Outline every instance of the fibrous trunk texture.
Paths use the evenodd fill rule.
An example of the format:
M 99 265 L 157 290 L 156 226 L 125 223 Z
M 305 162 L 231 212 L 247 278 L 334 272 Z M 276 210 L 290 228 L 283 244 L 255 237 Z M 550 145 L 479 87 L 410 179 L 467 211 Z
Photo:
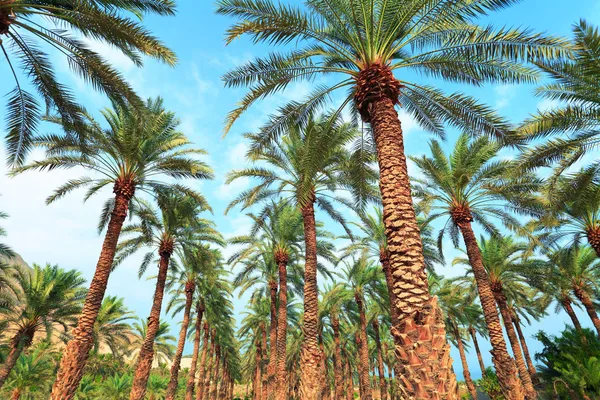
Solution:
M 18 331 L 13 337 L 10 342 L 10 351 L 4 363 L 0 369 L 0 387 L 2 387 L 6 381 L 17 362 L 22 352 L 31 346 L 36 331 L 31 329 L 26 332 L 22 330 Z
M 344 385 L 343 380 L 343 375 L 341 354 L 340 339 L 340 334 L 339 330 L 340 326 L 339 319 L 335 311 L 331 314 L 331 319 L 334 341 L 334 391 L 335 399 L 343 399 L 343 389 Z
M 278 285 L 277 281 L 269 282 L 270 296 L 270 334 L 269 341 L 270 339 L 269 354 L 269 362 L 267 368 L 267 398 L 271 399 L 273 397 L 275 390 L 275 370 L 277 359 L 277 342 L 278 338 L 277 327 L 277 293 Z
M 204 335 L 202 352 L 202 356 L 199 369 L 198 379 L 196 393 L 196 400 L 202 400 L 203 398 L 205 384 L 204 386 L 206 371 L 207 356 L 210 346 L 210 335 L 209 326 L 207 322 L 205 322 L 203 327 L 204 331 Z
M 147 384 L 152 366 L 154 353 L 154 341 L 160 325 L 160 317 L 170 257 L 171 253 L 167 250 L 159 250 L 160 254 L 159 268 L 153 302 L 148 322 L 146 335 L 138 356 L 130 396 L 130 400 L 140 400 L 144 399 L 147 388 Z
M 572 302 L 570 298 L 565 296 L 564 296 L 561 302 L 562 305 L 564 309 L 567 313 L 571 319 L 574 326 L 577 331 L 581 331 L 582 327 L 580 322 L 572 306 Z
M 16 388 L 12 391 L 11 396 L 11 400 L 19 400 L 21 397 L 22 389 L 18 388 Z
M 354 385 L 352 373 L 352 366 L 348 357 L 345 358 L 346 362 L 346 379 L 347 381 L 345 391 L 346 400 L 352 400 L 354 397 Z
M 578 287 L 574 287 L 574 292 L 576 296 L 580 301 L 583 305 L 599 335 L 600 335 L 600 320 L 597 314 L 596 309 L 590 297 L 585 290 Z
M 79 386 L 90 350 L 93 346 L 93 329 L 103 300 L 114 259 L 116 249 L 123 224 L 127 215 L 129 201 L 134 196 L 135 186 L 133 182 L 117 181 L 114 186 L 115 200 L 114 206 L 107 229 L 99 259 L 76 328 L 71 331 L 71 339 L 64 350 L 50 398 L 54 400 L 71 400 Z
M 211 385 L 210 392 L 210 400 L 215 400 L 217 399 L 218 391 L 219 375 L 220 371 L 221 361 L 220 347 L 218 344 L 216 347 L 215 370 L 214 368 L 214 378 Z
M 589 243 L 591 247 L 595 250 L 596 254 L 600 257 L 600 228 L 592 228 L 587 231 L 588 244 Z
M 264 327 L 262 330 L 262 352 L 263 356 L 262 365 L 263 370 L 262 371 L 262 392 L 261 397 L 262 395 L 263 400 L 268 400 L 268 388 L 267 386 L 268 374 L 266 369 L 268 365 L 267 339 L 266 329 Z
M 478 359 L 479 364 L 482 374 L 482 376 L 485 376 L 485 372 L 486 368 L 485 367 L 480 349 L 476 335 L 476 330 L 472 327 L 470 327 L 469 330 Z
M 524 334 L 523 334 L 519 317 L 513 312 L 513 323 L 516 329 L 519 339 L 525 360 L 527 364 L 527 367 L 531 377 L 531 380 L 535 386 L 539 383 L 539 379 L 537 376 L 537 372 L 531 358 Z
M 357 293 L 355 297 L 359 313 L 360 325 L 360 330 L 358 336 L 358 347 L 360 363 L 362 366 L 359 377 L 363 391 L 361 399 L 368 400 L 372 400 L 372 391 L 370 386 L 369 367 L 369 354 L 367 332 L 367 326 L 366 317 L 362 295 Z
M 458 328 L 454 325 L 454 335 L 460 355 L 461 361 L 463 368 L 463 374 L 467 388 L 473 400 L 477 400 L 477 394 L 476 389 L 471 377 L 467 361 L 464 347 L 460 333 Z
M 321 357 L 318 341 L 318 298 L 317 275 L 317 251 L 316 228 L 314 209 L 314 195 L 313 198 L 307 201 L 301 208 L 303 219 L 303 224 L 305 236 L 305 261 L 304 284 L 304 320 L 303 331 L 304 337 L 302 345 L 300 363 L 301 376 L 300 387 L 300 395 L 303 400 L 318 400 L 320 395 L 321 383 L 320 371 Z
M 517 370 L 514 362 L 508 352 L 496 306 L 496 302 L 491 287 L 488 275 L 484 267 L 479 247 L 474 233 L 471 226 L 470 214 L 463 219 L 456 221 L 461 231 L 466 246 L 468 258 L 474 274 L 486 324 L 488 329 L 490 341 L 492 348 L 492 360 L 494 364 L 500 385 L 505 396 L 509 400 L 518 400 L 523 399 L 525 395 L 523 386 L 517 375 Z
M 255 369 L 254 389 L 253 396 L 253 400 L 262 400 L 262 347 L 260 341 L 257 340 L 256 346 Z
M 196 305 L 196 318 L 194 330 L 194 346 L 193 350 L 191 363 L 190 368 L 188 372 L 188 378 L 186 388 L 185 400 L 193 400 L 194 397 L 195 381 L 198 360 L 200 349 L 200 345 L 202 333 L 202 321 L 204 310 L 204 306 L 202 302 L 198 301 Z
M 387 65 L 373 64 L 359 73 L 356 85 L 355 103 L 365 121 L 370 123 L 375 137 L 380 175 L 380 188 L 383 207 L 383 215 L 393 287 L 391 294 L 393 314 L 397 320 L 392 329 L 398 357 L 399 371 L 407 397 L 417 399 L 457 399 L 457 382 L 451 367 L 450 348 L 445 336 L 445 328 L 438 310 L 429 293 L 421 239 L 412 200 L 401 127 L 395 107 L 400 91 L 400 85 Z
M 278 265 L 279 283 L 279 300 L 277 318 L 277 327 L 276 368 L 276 400 L 287 400 L 287 391 L 288 387 L 287 382 L 286 357 L 287 333 L 287 268 L 288 258 L 287 253 L 283 252 L 276 253 L 276 261 Z
M 216 328 L 213 328 L 211 332 L 211 344 L 208 363 L 207 371 L 205 379 L 203 386 L 204 386 L 203 393 L 203 400 L 209 400 L 210 398 L 211 380 L 213 376 L 216 363 Z
M 187 281 L 185 287 L 185 299 L 184 313 L 176 352 L 172 361 L 173 363 L 170 372 L 170 379 L 167 387 L 165 400 L 173 400 L 177 391 L 180 366 L 186 340 L 190 319 L 190 315 L 195 287 L 195 281 Z
M 377 355 L 377 365 L 379 373 L 380 399 L 387 400 L 388 398 L 387 384 L 386 384 L 384 367 L 382 349 L 380 335 L 379 327 L 379 323 L 377 319 L 374 319 L 372 323 L 373 328 L 374 332 L 375 340 Z

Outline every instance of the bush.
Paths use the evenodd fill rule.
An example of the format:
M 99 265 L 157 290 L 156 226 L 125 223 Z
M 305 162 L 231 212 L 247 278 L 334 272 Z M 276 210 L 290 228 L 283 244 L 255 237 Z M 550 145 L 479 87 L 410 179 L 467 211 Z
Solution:
M 493 400 L 505 400 L 496 374 L 492 367 L 488 367 L 485 372 L 484 376 L 479 380 L 475 382 L 478 387 L 484 392 Z

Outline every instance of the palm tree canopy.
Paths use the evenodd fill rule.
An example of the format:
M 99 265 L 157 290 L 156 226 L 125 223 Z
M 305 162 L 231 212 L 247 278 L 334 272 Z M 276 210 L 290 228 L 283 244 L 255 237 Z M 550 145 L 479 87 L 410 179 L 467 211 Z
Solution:
M 8 163 L 14 165 L 23 163 L 27 153 L 31 148 L 41 115 L 40 105 L 35 96 L 25 90 L 19 69 L 27 76 L 47 107 L 46 113 L 56 111 L 65 122 L 79 126 L 82 122 L 81 107 L 77 104 L 74 94 L 63 84 L 57 81 L 55 71 L 48 53 L 42 48 L 48 45 L 67 58 L 70 69 L 88 83 L 122 105 L 126 103 L 140 104 L 139 99 L 131 87 L 117 70 L 93 48 L 93 40 L 105 43 L 119 50 L 137 66 L 142 66 L 143 56 L 149 56 L 172 65 L 176 64 L 176 55 L 143 27 L 137 19 L 150 14 L 167 16 L 175 14 L 175 3 L 171 0 L 158 0 L 112 1 L 108 0 L 80 1 L 57 1 L 53 0 L 33 1 L 10 0 L 0 4 L 0 49 L 11 70 L 16 88 L 9 93 L 7 120 Z
M 175 347 L 176 338 L 170 334 L 170 327 L 167 322 L 161 321 L 154 340 L 154 355 L 153 359 L 163 363 L 167 362 L 173 357 L 176 346 Z M 140 318 L 139 321 L 133 324 L 135 352 L 139 351 L 140 347 L 147 335 L 147 330 L 148 326 L 146 320 Z
M 94 327 L 94 350 L 96 353 L 100 350 L 101 346 L 107 346 L 113 355 L 117 356 L 127 350 L 127 346 L 130 345 L 130 339 L 131 327 L 128 323 L 135 318 L 135 314 L 126 307 L 124 303 L 124 299 L 114 296 L 107 296 L 103 301 L 98 314 Z

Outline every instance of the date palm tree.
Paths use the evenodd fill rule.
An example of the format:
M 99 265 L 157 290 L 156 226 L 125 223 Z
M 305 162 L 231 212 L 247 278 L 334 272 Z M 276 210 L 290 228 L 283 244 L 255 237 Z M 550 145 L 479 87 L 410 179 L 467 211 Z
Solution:
M 156 374 L 151 374 L 151 375 L 148 381 L 148 387 L 147 394 L 149 400 L 161 400 L 165 398 L 166 389 L 169 381 L 168 377 L 164 377 Z
M 175 352 L 175 344 L 176 338 L 170 334 L 170 327 L 168 323 L 163 321 L 161 322 L 154 338 L 153 355 L 153 360 L 156 360 L 160 364 L 166 364 L 171 360 Z M 148 322 L 140 317 L 139 321 L 133 324 L 133 335 L 132 346 L 134 350 L 132 351 L 131 356 L 135 359 L 137 359 L 143 344 L 148 334 Z
M 94 328 L 94 342 L 93 353 L 98 354 L 102 346 L 108 347 L 113 355 L 117 356 L 124 353 L 131 343 L 130 339 L 131 329 L 129 322 L 136 318 L 134 313 L 127 308 L 124 304 L 124 299 L 116 296 L 107 296 L 104 300 L 100 308 Z
M 153 14 L 171 17 L 175 12 L 175 4 L 170 0 L 147 0 L 120 2 L 101 0 L 90 2 L 45 0 L 41 1 L 30 1 L 8 0 L 0 3 L 0 48 L 13 76 L 2 81 L 7 82 L 13 79 L 16 86 L 8 95 L 7 112 L 7 143 L 9 164 L 16 165 L 23 163 L 28 152 L 32 147 L 42 112 L 39 102 L 34 95 L 25 90 L 24 77 L 27 77 L 47 107 L 47 113 L 56 111 L 65 122 L 79 126 L 83 122 L 79 106 L 72 91 L 57 80 L 53 64 L 44 47 L 48 45 L 67 58 L 69 67 L 74 73 L 121 105 L 141 103 L 131 87 L 119 72 L 95 50 L 93 41 L 103 42 L 120 51 L 137 66 L 142 66 L 144 56 L 149 56 L 174 66 L 177 57 L 135 18 Z
M 220 236 L 216 231 L 212 222 L 198 217 L 199 213 L 205 211 L 204 207 L 206 203 L 200 194 L 189 194 L 183 195 L 169 191 L 163 191 L 156 196 L 158 210 L 150 203 L 143 200 L 139 200 L 134 212 L 140 221 L 124 228 L 123 233 L 127 237 L 117 246 L 117 257 L 114 265 L 121 263 L 124 259 L 140 250 L 145 249 L 149 250 L 143 257 L 139 270 L 140 277 L 144 274 L 148 266 L 155 263 L 159 266 L 155 291 L 149 317 L 147 335 L 137 360 L 130 398 L 132 400 L 142 400 L 145 394 L 147 380 L 152 366 L 154 337 L 159 327 L 160 317 L 171 257 L 176 252 L 185 248 L 189 250 L 199 246 L 201 242 L 208 241 L 221 242 Z
M 230 173 L 227 182 L 242 178 L 255 178 L 260 182 L 254 187 L 240 194 L 229 206 L 228 210 L 237 205 L 246 208 L 260 201 L 280 196 L 288 204 L 293 204 L 302 213 L 305 244 L 304 299 L 304 337 L 302 357 L 302 391 L 307 398 L 313 398 L 319 390 L 319 377 L 320 353 L 318 340 L 317 225 L 315 218 L 315 204 L 348 231 L 344 216 L 334 207 L 334 203 L 353 207 L 373 197 L 369 189 L 369 182 L 377 177 L 368 162 L 369 158 L 356 158 L 346 148 L 353 143 L 359 135 L 354 124 L 343 122 L 339 116 L 331 117 L 326 115 L 318 118 L 314 116 L 303 126 L 293 124 L 286 127 L 286 136 L 281 142 L 269 147 L 258 146 L 256 134 L 248 135 L 253 144 L 248 154 L 250 160 L 266 164 L 265 167 L 252 167 Z M 332 193 L 334 189 L 347 190 L 353 195 L 356 204 L 351 204 L 345 199 Z
M 449 234 L 457 248 L 459 230 L 464 240 L 469 262 L 474 275 L 492 347 L 492 358 L 503 392 L 508 399 L 523 395 L 523 387 L 517 375 L 514 361 L 508 353 L 492 287 L 472 225 L 475 221 L 486 231 L 495 236 L 500 236 L 498 229 L 489 218 L 500 219 L 507 228 L 523 232 L 517 219 L 507 209 L 512 209 L 505 200 L 506 196 L 510 199 L 514 197 L 520 199 L 527 196 L 529 192 L 537 187 L 537 180 L 527 175 L 509 180 L 504 178 L 509 176 L 512 166 L 509 160 L 494 160 L 500 149 L 499 144 L 484 137 L 470 140 L 468 135 L 462 134 L 457 140 L 450 156 L 445 155 L 439 142 L 433 140 L 430 144 L 431 157 L 424 156 L 411 158 L 419 168 L 424 177 L 416 180 L 415 193 L 422 201 L 422 206 L 430 212 L 429 221 L 443 217 L 447 219 L 439 235 Z M 535 398 L 536 394 L 527 371 L 522 378 L 526 397 Z
M 10 258 L 14 257 L 15 254 L 9 246 L 3 243 L 0 243 L 0 257 Z M 6 237 L 7 235 L 6 231 L 4 228 L 0 227 L 0 237 Z M 0 220 L 8 218 L 8 214 L 0 211 Z
M 99 226 L 100 230 L 107 228 L 102 248 L 78 324 L 64 352 L 53 389 L 51 400 L 70 400 L 78 387 L 89 352 L 93 346 L 93 328 L 105 293 L 121 231 L 131 203 L 136 191 L 150 193 L 168 188 L 191 194 L 190 189 L 171 179 L 208 179 L 212 177 L 211 169 L 196 157 L 206 153 L 202 150 L 188 148 L 190 143 L 185 136 L 177 130 L 178 120 L 173 113 L 165 110 L 161 98 L 152 100 L 148 100 L 145 109 L 141 111 L 130 108 L 115 106 L 115 110 L 106 109 L 101 113 L 109 126 L 106 130 L 90 116 L 86 117 L 84 141 L 70 134 L 41 136 L 35 143 L 47 149 L 45 158 L 31 163 L 14 171 L 66 169 L 80 167 L 92 175 L 69 180 L 59 188 L 47 199 L 47 203 L 52 203 L 75 189 L 87 187 L 86 200 L 104 188 L 112 186 L 114 198 L 106 203 Z M 58 119 L 53 119 L 54 123 L 60 123 L 68 133 L 71 127 Z
M 11 400 L 18 400 L 23 396 L 31 395 L 35 396 L 36 393 L 44 393 L 49 387 L 49 382 L 54 371 L 54 362 L 49 343 L 41 342 L 29 354 L 21 354 L 10 376 L 6 386 L 10 390 Z
M 18 301 L 6 310 L 2 310 L 3 316 L 9 327 L 5 332 L 11 334 L 9 353 L 4 363 L 0 368 L 0 388 L 5 383 L 22 352 L 31 346 L 37 333 L 43 332 L 48 340 L 52 338 L 57 327 L 62 328 L 64 337 L 74 324 L 81 309 L 81 303 L 87 293 L 84 287 L 85 280 L 80 272 L 73 270 L 67 271 L 57 266 L 46 265 L 44 268 L 34 264 L 33 270 L 22 268 L 15 269 L 14 272 L 18 290 L 17 295 Z
M 372 129 L 381 176 L 380 187 L 395 288 L 404 295 L 395 304 L 400 321 L 418 318 L 416 325 L 441 323 L 421 317 L 432 310 L 416 218 L 413 209 L 403 143 L 403 134 L 395 106 L 400 105 L 426 129 L 443 135 L 445 124 L 461 127 L 475 134 L 502 135 L 509 126 L 489 109 L 463 93 L 446 94 L 432 85 L 406 80 L 408 76 L 423 76 L 476 85 L 486 82 L 532 82 L 537 78 L 537 72 L 522 63 L 565 56 L 564 41 L 547 37 L 521 29 L 482 27 L 475 24 L 475 18 L 513 4 L 507 0 L 480 1 L 462 0 L 417 1 L 383 0 L 346 2 L 338 0 L 305 0 L 302 5 L 279 4 L 268 0 L 219 0 L 217 12 L 237 19 L 227 33 L 228 43 L 246 34 L 255 41 L 276 45 L 296 43 L 293 49 L 274 52 L 263 58 L 245 63 L 224 76 L 226 84 L 232 87 L 247 86 L 251 89 L 227 117 L 226 130 L 255 102 L 284 89 L 292 83 L 328 76 L 337 77 L 331 83 L 318 85 L 306 98 L 281 107 L 278 116 L 262 132 L 262 142 L 267 144 L 277 139 L 289 122 L 304 124 L 308 116 L 341 91 L 344 98 L 338 110 L 351 106 Z M 413 342 L 402 344 L 402 336 L 397 336 L 396 345 L 404 349 L 398 353 L 407 355 L 401 364 L 408 365 L 408 356 L 417 355 L 422 361 L 418 368 L 406 368 L 407 392 L 420 398 L 447 394 L 449 387 L 455 387 L 448 377 L 452 373 L 449 366 L 440 367 L 440 359 L 428 351 L 413 349 Z M 415 324 L 396 325 L 397 332 L 406 334 Z M 507 387 L 505 391 L 518 399 L 520 391 Z M 425 349 L 432 349 L 429 341 L 418 343 Z M 310 400 L 316 397 L 306 394 Z
M 129 374 L 115 374 L 109 377 L 100 384 L 99 390 L 103 398 L 109 400 L 126 400 L 127 396 L 127 393 L 131 387 L 132 383 L 132 376 Z

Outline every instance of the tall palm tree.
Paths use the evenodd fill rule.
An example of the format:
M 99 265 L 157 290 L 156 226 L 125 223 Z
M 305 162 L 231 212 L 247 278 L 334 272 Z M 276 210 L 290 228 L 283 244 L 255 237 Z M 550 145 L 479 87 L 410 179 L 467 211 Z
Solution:
M 560 174 L 582 158 L 596 149 L 600 129 L 600 98 L 595 83 L 600 71 L 600 33 L 597 28 L 582 19 L 573 26 L 573 40 L 574 56 L 555 60 L 541 60 L 536 64 L 552 81 L 538 88 L 537 95 L 550 100 L 559 100 L 562 104 L 546 111 L 542 111 L 525 121 L 517 132 L 517 137 L 521 140 L 535 140 L 551 138 L 540 145 L 533 146 L 521 155 L 520 166 L 525 169 L 556 165 L 555 176 Z
M 94 342 L 93 353 L 98 354 L 102 346 L 107 346 L 113 355 L 117 356 L 123 353 L 131 343 L 130 337 L 131 331 L 130 321 L 136 318 L 134 313 L 128 309 L 124 304 L 124 299 L 116 296 L 107 296 L 104 300 L 100 308 L 94 328 Z
M 186 248 L 190 250 L 200 245 L 201 241 L 221 241 L 220 236 L 215 230 L 211 221 L 199 218 L 198 214 L 205 210 L 205 202 L 200 194 L 187 194 L 183 196 L 169 191 L 159 193 L 156 198 L 159 211 L 150 203 L 140 200 L 139 205 L 135 207 L 135 214 L 140 221 L 124 228 L 123 233 L 128 236 L 117 247 L 117 258 L 114 264 L 119 264 L 128 256 L 144 248 L 149 250 L 144 256 L 139 271 L 140 277 L 144 274 L 149 264 L 158 263 L 158 272 L 155 291 L 149 317 L 147 336 L 142 347 L 136 365 L 130 398 L 132 400 L 140 400 L 144 397 L 147 380 L 149 376 L 152 364 L 154 336 L 159 328 L 160 315 L 171 257 L 178 250 Z
M 52 61 L 43 46 L 49 45 L 67 58 L 69 66 L 73 72 L 123 106 L 127 103 L 139 105 L 141 102 L 131 87 L 117 70 L 90 45 L 89 40 L 101 41 L 119 50 L 137 66 L 142 66 L 143 56 L 149 56 L 172 65 L 176 63 L 176 56 L 134 18 L 153 14 L 162 15 L 175 15 L 175 4 L 169 0 L 144 0 L 131 2 L 118 2 L 103 0 L 88 2 L 46 0 L 33 2 L 9 0 L 0 3 L 0 47 L 13 75 L 4 82 L 14 79 L 16 87 L 9 93 L 7 123 L 8 164 L 17 165 L 23 163 L 28 152 L 32 147 L 42 112 L 35 96 L 25 90 L 25 83 L 20 79 L 26 75 L 50 111 L 56 111 L 65 122 L 81 127 L 83 122 L 81 114 L 82 108 L 77 104 L 74 94 L 63 84 L 57 81 Z M 16 59 L 20 64 L 23 74 L 17 70 Z
M 455 246 L 458 247 L 458 231 L 460 231 L 464 240 L 469 261 L 474 275 L 492 346 L 492 358 L 504 394 L 509 398 L 523 396 L 523 387 L 517 375 L 514 361 L 508 353 L 496 305 L 496 301 L 475 234 L 472 228 L 472 222 L 476 222 L 492 235 L 500 235 L 496 226 L 490 221 L 490 217 L 499 219 L 508 227 L 516 231 L 520 226 L 517 219 L 507 211 L 503 195 L 524 196 L 535 186 L 536 180 L 526 175 L 514 180 L 503 179 L 509 174 L 511 163 L 507 160 L 493 160 L 500 148 L 499 144 L 484 137 L 470 140 L 468 134 L 462 134 L 457 140 L 450 156 L 445 155 L 440 144 L 435 140 L 430 143 L 431 157 L 424 156 L 412 158 L 423 174 L 424 178 L 416 179 L 415 194 L 422 199 L 422 206 L 430 211 L 429 221 L 442 217 L 448 218 L 440 233 L 440 238 L 446 233 L 450 234 Z M 529 398 L 535 398 L 536 394 L 528 374 L 522 378 L 525 385 L 525 395 Z
M 175 352 L 175 344 L 176 338 L 170 334 L 170 327 L 168 323 L 163 321 L 161 322 L 154 338 L 153 353 L 153 360 L 156 360 L 160 364 L 166 364 L 171 360 Z M 138 359 L 140 351 L 145 340 L 148 335 L 148 322 L 140 317 L 139 321 L 133 324 L 133 336 L 132 345 L 133 349 L 131 356 Z
M 139 112 L 130 108 L 118 107 L 114 110 L 107 109 L 102 112 L 109 129 L 104 129 L 90 116 L 86 117 L 84 142 L 70 134 L 41 136 L 35 143 L 47 149 L 45 158 L 16 170 L 20 172 L 28 170 L 46 170 L 81 167 L 88 172 L 94 172 L 94 176 L 85 176 L 70 180 L 60 187 L 47 199 L 47 203 L 52 203 L 75 189 L 89 187 L 84 200 L 99 192 L 102 188 L 112 186 L 114 198 L 105 204 L 99 228 L 107 228 L 102 248 L 78 324 L 65 350 L 53 389 L 52 400 L 70 400 L 78 387 L 89 352 L 93 345 L 93 329 L 104 295 L 112 268 L 118 241 L 128 210 L 136 192 L 150 192 L 171 188 L 188 193 L 192 191 L 177 182 L 165 178 L 176 178 L 208 179 L 212 177 L 212 171 L 206 164 L 193 156 L 205 154 L 203 150 L 189 149 L 189 142 L 183 134 L 177 131 L 178 121 L 174 114 L 164 109 L 162 100 L 158 98 L 147 102 L 145 111 Z M 55 123 L 61 123 L 68 133 L 69 126 L 54 118 Z
M 268 57 L 245 63 L 224 76 L 227 86 L 250 86 L 250 91 L 227 117 L 226 132 L 242 113 L 258 100 L 285 89 L 290 83 L 304 80 L 310 82 L 319 77 L 334 75 L 337 79 L 328 85 L 319 85 L 304 99 L 281 106 L 279 116 L 262 131 L 263 143 L 274 141 L 289 121 L 303 124 L 312 111 L 321 107 L 337 92 L 346 90 L 338 112 L 350 105 L 372 129 L 381 176 L 380 185 L 391 264 L 395 290 L 402 294 L 395 305 L 400 320 L 417 319 L 416 326 L 429 319 L 420 318 L 432 310 L 418 229 L 413 209 L 403 143 L 403 134 L 395 106 L 399 104 L 425 128 L 442 135 L 444 123 L 462 127 L 476 134 L 501 135 L 509 127 L 488 108 L 463 93 L 446 94 L 432 86 L 395 78 L 394 71 L 415 72 L 443 80 L 477 85 L 486 82 L 530 82 L 536 80 L 537 72 L 523 65 L 524 61 L 533 61 L 565 55 L 564 42 L 520 29 L 481 27 L 473 22 L 477 17 L 513 4 L 506 0 L 484 2 L 465 0 L 407 2 L 402 0 L 347 1 L 305 0 L 303 5 L 278 4 L 267 0 L 219 0 L 217 13 L 238 18 L 226 34 L 228 43 L 246 34 L 256 41 L 274 45 L 295 42 L 295 49 L 271 53 Z M 414 354 L 422 360 L 418 368 L 406 368 L 407 393 L 423 398 L 448 393 L 439 386 L 455 387 L 447 377 L 451 374 L 450 366 L 440 365 L 441 360 L 429 351 L 415 350 L 413 343 L 402 343 L 402 336 L 397 336 L 396 344 L 406 356 L 401 364 L 408 365 L 408 357 Z M 406 334 L 413 324 L 396 325 L 397 332 Z M 431 349 L 430 340 L 417 343 L 418 348 Z M 432 319 L 431 324 L 441 323 Z
M 350 205 L 347 200 L 331 193 L 335 189 L 348 190 L 355 196 L 355 203 L 362 204 L 368 198 L 372 198 L 372 193 L 368 190 L 369 184 L 376 176 L 370 167 L 368 158 L 361 159 L 353 158 L 347 147 L 354 142 L 358 134 L 356 127 L 352 124 L 343 122 L 340 117 L 323 116 L 319 118 L 313 117 L 303 126 L 293 124 L 286 127 L 286 135 L 282 142 L 269 147 L 259 146 L 257 135 L 248 135 L 254 141 L 248 156 L 252 161 L 266 163 L 267 167 L 254 167 L 231 172 L 227 182 L 244 177 L 258 179 L 259 183 L 254 187 L 240 194 L 227 209 L 240 204 L 245 208 L 265 199 L 282 196 L 286 202 L 298 208 L 302 212 L 305 244 L 304 299 L 304 337 L 301 367 L 302 371 L 302 391 L 307 398 L 314 398 L 319 390 L 319 377 L 320 353 L 318 339 L 317 226 L 315 218 L 315 204 L 328 214 L 333 220 L 340 223 L 346 228 L 345 218 L 334 206 L 332 200 L 341 205 Z M 362 172 L 356 175 L 351 172 Z
M 77 316 L 81 309 L 81 303 L 87 293 L 83 286 L 85 281 L 80 272 L 73 270 L 67 271 L 57 266 L 46 265 L 44 268 L 34 264 L 33 270 L 23 268 L 15 269 L 15 278 L 17 282 L 19 302 L 14 304 L 6 310 L 2 310 L 3 316 L 9 327 L 8 331 L 12 334 L 9 353 L 4 363 L 0 368 L 0 387 L 4 384 L 22 352 L 31 346 L 37 332 L 44 332 L 47 339 L 52 339 L 56 327 L 61 327 L 65 336 L 74 324 Z

